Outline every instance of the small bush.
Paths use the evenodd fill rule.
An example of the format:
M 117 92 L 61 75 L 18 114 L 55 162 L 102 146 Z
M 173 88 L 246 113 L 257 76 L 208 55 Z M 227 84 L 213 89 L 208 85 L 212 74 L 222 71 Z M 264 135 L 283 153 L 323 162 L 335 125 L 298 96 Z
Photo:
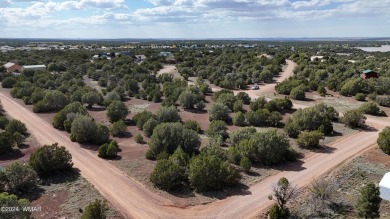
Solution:
M 141 134 L 137 134 L 135 137 L 135 138 L 136 143 L 143 144 L 141 143 L 145 143 L 144 142 L 143 138 Z
M 244 126 L 245 124 L 245 114 L 241 112 L 237 112 L 233 117 L 233 124 L 237 126 Z
M 289 97 L 292 99 L 299 100 L 305 100 L 306 96 L 305 98 L 305 91 L 303 87 L 304 86 L 300 86 L 293 88 L 290 93 Z
M 379 136 L 377 140 L 378 145 L 381 150 L 385 153 L 389 155 L 390 155 L 390 127 L 386 127 L 386 128 L 382 130 L 379 134 Z
M 86 207 L 82 216 L 81 215 L 81 219 L 105 219 L 106 217 L 106 212 L 108 209 L 107 203 L 103 201 L 99 200 L 95 200 L 95 201 L 91 203 Z
M 159 124 L 159 122 L 153 118 L 151 118 L 144 124 L 143 129 L 144 134 L 146 137 L 150 137 L 153 133 L 154 128 Z
M 363 112 L 359 110 L 348 110 L 341 119 L 344 124 L 350 127 L 364 127 L 366 118 L 363 114 Z
M 198 122 L 191 120 L 187 120 L 189 121 L 184 122 L 183 126 L 188 129 L 190 129 L 196 131 L 198 133 L 202 132 L 201 131 L 201 129 Z
M 0 116 L 0 129 L 5 129 L 5 128 L 9 122 L 9 121 L 6 116 Z
M 377 96 L 375 99 L 376 102 L 381 106 L 390 107 L 390 96 Z
M 155 160 L 156 158 L 156 154 L 152 151 L 154 150 L 148 149 L 145 154 L 145 157 L 150 160 Z
M 319 142 L 321 138 L 322 140 L 324 137 L 323 133 L 319 131 L 302 131 L 298 136 L 297 142 L 300 147 L 305 148 L 314 148 L 319 146 Z
M 117 155 L 118 150 L 118 146 L 116 141 L 112 141 L 110 144 L 106 143 L 102 145 L 99 147 L 98 156 L 102 158 L 109 159 L 115 158 Z
M 11 88 L 16 84 L 17 80 L 15 78 L 11 77 L 7 77 L 3 79 L 2 82 L 2 87 L 5 88 Z
M 110 131 L 113 136 L 123 136 L 125 135 L 127 130 L 127 126 L 123 120 L 119 120 L 119 121 L 114 122 L 110 128 Z
M 241 158 L 240 162 L 240 166 L 244 171 L 248 173 L 248 171 L 249 173 L 252 165 L 250 159 L 246 157 L 242 157 L 244 158 Z
M 378 107 L 378 105 L 373 102 L 367 102 L 369 103 L 365 103 L 359 107 L 359 111 L 360 110 L 365 114 L 367 114 L 377 116 L 386 116 L 386 113 Z
M 365 95 L 362 93 L 357 93 L 355 96 L 355 100 L 360 101 L 365 101 Z
M 147 111 L 142 111 L 144 112 L 136 113 L 138 114 L 134 115 L 133 120 L 136 124 L 137 127 L 142 130 L 144 125 L 150 118 L 154 116 L 151 112 Z

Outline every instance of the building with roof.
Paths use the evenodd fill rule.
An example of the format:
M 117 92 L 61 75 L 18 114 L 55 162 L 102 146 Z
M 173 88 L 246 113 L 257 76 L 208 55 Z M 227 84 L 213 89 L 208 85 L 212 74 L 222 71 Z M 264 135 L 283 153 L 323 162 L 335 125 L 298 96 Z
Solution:
M 46 66 L 44 65 L 26 65 L 22 67 L 21 70 L 23 73 L 26 70 L 41 71 L 46 71 Z
M 361 78 L 364 79 L 377 78 L 379 77 L 378 73 L 372 70 L 368 69 L 369 70 L 364 70 L 361 75 Z
M 160 52 L 158 56 L 162 56 L 167 57 L 172 56 L 174 55 L 170 52 Z
M 10 62 L 7 63 L 3 65 L 5 68 L 7 73 L 11 73 L 16 71 L 20 71 L 22 67 L 20 65 Z
M 141 62 L 147 59 L 148 58 L 144 55 L 135 55 L 135 61 L 137 62 Z

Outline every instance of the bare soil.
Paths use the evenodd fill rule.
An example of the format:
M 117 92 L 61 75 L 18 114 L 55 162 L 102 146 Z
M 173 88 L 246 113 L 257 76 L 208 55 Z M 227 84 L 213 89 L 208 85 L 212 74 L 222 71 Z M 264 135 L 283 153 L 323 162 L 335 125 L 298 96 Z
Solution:
M 31 215 L 35 218 L 40 218 L 44 219 L 49 218 L 80 218 L 84 209 L 88 204 L 97 199 L 104 200 L 104 199 L 94 187 L 87 181 L 83 178 L 75 171 L 71 172 L 65 173 L 60 176 L 48 178 L 42 180 L 43 184 L 39 186 L 40 193 L 37 194 L 39 198 L 32 201 L 30 206 L 40 206 L 42 211 L 36 211 Z M 107 213 L 107 218 L 116 219 L 121 219 L 124 217 L 110 204 Z
M 384 154 L 376 145 L 370 149 L 365 151 L 355 158 L 348 161 L 337 168 L 324 174 L 319 180 L 326 179 L 333 183 L 336 188 L 336 193 L 333 197 L 333 201 L 339 204 L 340 208 L 339 207 L 340 212 L 332 212 L 333 217 L 342 218 L 357 218 L 356 212 L 353 210 L 361 189 L 365 185 L 370 182 L 378 184 L 385 173 L 387 173 L 390 167 L 390 162 L 389 155 Z M 297 197 L 291 202 L 290 207 L 292 211 L 301 216 L 306 216 L 313 213 L 313 210 L 309 207 L 311 200 L 310 194 L 307 189 L 302 189 Z M 382 200 L 380 211 L 380 218 L 390 218 L 390 201 Z M 265 213 L 261 216 L 264 217 Z

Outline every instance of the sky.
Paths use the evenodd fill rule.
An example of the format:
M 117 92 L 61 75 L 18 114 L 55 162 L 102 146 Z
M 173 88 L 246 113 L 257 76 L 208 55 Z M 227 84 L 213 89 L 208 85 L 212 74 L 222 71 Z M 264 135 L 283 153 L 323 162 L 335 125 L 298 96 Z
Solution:
M 105 39 L 128 38 L 267 38 L 334 37 L 390 37 L 390 0 L 127 0 L 67 0 L 63 1 L 51 0 L 0 0 L 0 38 L 94 38 Z

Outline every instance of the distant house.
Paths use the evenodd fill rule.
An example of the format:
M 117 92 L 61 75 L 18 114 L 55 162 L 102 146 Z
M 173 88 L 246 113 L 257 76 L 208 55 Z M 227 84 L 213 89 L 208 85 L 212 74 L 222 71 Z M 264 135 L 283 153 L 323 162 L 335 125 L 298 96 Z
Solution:
M 46 71 L 46 66 L 44 65 L 26 65 L 22 67 L 21 70 L 23 73 L 26 70 L 43 71 Z
M 379 77 L 378 73 L 372 70 L 368 69 L 369 70 L 364 70 L 361 75 L 361 78 L 364 79 L 377 78 Z
M 122 51 L 119 53 L 123 56 L 132 56 L 133 53 L 130 51 Z
M 20 65 L 10 62 L 9 62 L 4 65 L 4 66 L 6 70 L 7 73 L 12 73 L 16 71 L 20 71 L 22 67 Z
M 158 56 L 162 56 L 167 57 L 172 56 L 174 55 L 170 52 L 160 52 Z
M 144 55 L 135 55 L 135 59 L 137 59 L 134 61 L 138 62 L 141 62 L 147 59 L 148 58 Z
M 321 62 L 324 57 L 325 56 L 311 56 L 310 60 L 313 62 L 314 61 L 316 61 L 319 60 L 317 61 L 321 60 Z

